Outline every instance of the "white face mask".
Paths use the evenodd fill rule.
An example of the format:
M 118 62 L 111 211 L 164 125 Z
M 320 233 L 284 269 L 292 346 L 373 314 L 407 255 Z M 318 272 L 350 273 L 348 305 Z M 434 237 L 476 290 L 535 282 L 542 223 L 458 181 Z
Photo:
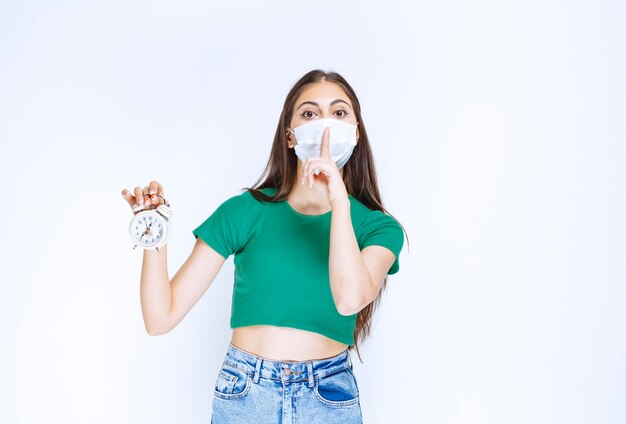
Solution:
M 357 125 L 330 118 L 324 118 L 308 122 L 297 127 L 294 130 L 288 129 L 296 135 L 297 143 L 294 149 L 297 156 L 304 163 L 309 157 L 321 157 L 321 148 L 324 129 L 329 126 L 329 150 L 331 158 L 336 164 L 338 168 L 342 168 L 350 157 L 356 144 L 356 131 Z

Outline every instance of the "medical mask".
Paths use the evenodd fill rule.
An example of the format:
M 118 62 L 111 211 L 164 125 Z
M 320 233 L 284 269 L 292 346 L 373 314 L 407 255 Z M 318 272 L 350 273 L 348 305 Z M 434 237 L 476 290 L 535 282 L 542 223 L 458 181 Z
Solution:
M 343 167 L 350 157 L 356 144 L 356 131 L 357 125 L 350 123 L 344 122 L 331 118 L 324 118 L 311 121 L 294 128 L 294 130 L 288 129 L 296 135 L 297 143 L 294 149 L 297 156 L 303 163 L 309 158 L 314 157 L 321 158 L 321 148 L 324 129 L 329 126 L 329 150 L 331 158 L 336 164 L 339 169 Z

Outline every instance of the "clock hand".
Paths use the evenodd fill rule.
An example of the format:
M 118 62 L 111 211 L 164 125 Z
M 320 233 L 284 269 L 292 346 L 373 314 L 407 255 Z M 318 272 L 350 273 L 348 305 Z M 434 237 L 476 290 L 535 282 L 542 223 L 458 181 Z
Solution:
M 152 224 L 151 222 L 150 225 L 147 226 L 145 230 L 141 236 L 143 237 L 145 235 L 150 231 L 150 228 Z

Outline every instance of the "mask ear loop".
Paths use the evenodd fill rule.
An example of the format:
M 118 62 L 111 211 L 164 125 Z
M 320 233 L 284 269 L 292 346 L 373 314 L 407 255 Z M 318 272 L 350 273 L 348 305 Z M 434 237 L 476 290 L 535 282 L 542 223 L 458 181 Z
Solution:
M 289 127 L 288 126 L 288 131 L 291 131 L 294 135 L 295 137 L 295 132 Z M 297 145 L 297 140 L 296 143 Z

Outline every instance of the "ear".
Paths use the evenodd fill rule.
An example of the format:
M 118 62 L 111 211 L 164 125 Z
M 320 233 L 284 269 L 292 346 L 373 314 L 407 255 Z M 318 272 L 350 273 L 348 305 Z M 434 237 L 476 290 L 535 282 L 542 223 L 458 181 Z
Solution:
M 285 134 L 286 134 L 287 143 L 289 148 L 294 148 L 295 144 L 292 138 L 289 130 L 287 130 Z
M 359 141 L 360 134 L 359 129 L 358 123 L 357 121 L 356 136 L 356 143 L 360 142 Z

